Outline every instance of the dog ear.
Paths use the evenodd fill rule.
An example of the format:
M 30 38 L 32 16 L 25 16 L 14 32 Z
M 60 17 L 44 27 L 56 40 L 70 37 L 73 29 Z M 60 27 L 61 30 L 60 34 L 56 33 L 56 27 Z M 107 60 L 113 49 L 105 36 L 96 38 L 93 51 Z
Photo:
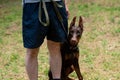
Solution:
M 70 27 L 74 26 L 76 21 L 76 15 L 71 22 Z
M 81 16 L 79 18 L 79 25 L 77 25 L 83 29 L 83 20 Z

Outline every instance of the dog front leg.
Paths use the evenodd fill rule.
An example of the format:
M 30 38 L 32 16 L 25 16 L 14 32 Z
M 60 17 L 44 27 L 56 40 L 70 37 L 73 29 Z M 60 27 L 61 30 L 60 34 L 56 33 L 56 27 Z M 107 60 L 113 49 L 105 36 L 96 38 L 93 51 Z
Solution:
M 53 80 L 52 73 L 50 69 L 48 73 L 49 80 Z
M 76 58 L 75 57 L 73 64 L 75 71 L 79 79 L 79 80 L 83 80 L 83 78 L 81 74 L 80 68 L 78 63 L 78 59 Z

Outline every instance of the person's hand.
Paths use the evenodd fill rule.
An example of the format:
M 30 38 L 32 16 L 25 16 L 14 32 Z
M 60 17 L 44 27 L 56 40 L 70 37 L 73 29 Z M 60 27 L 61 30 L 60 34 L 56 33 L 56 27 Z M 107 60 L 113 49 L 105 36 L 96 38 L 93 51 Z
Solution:
M 65 8 L 66 6 L 67 17 L 69 18 L 70 13 L 69 12 L 68 6 L 66 4 Z
M 67 4 L 67 0 L 64 0 L 66 10 L 68 19 L 70 14 L 69 12 L 69 9 Z

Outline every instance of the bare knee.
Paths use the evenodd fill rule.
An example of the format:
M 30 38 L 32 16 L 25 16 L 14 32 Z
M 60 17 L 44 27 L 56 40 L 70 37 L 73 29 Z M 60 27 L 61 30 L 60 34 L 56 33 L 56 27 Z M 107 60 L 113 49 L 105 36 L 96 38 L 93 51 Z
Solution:
M 47 43 L 48 48 L 51 55 L 54 54 L 56 54 L 60 52 L 60 43 L 58 42 L 56 42 L 48 40 Z
M 36 49 L 27 49 L 26 53 L 26 57 L 29 58 L 36 58 L 38 54 L 39 50 L 39 48 L 34 48 Z

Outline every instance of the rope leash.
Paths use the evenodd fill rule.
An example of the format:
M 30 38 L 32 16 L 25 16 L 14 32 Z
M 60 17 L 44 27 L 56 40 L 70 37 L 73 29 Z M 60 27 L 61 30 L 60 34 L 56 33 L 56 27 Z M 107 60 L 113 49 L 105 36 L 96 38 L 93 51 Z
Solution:
M 48 14 L 45 2 L 44 0 L 40 0 L 39 7 L 39 13 L 38 17 L 39 15 L 39 20 L 41 24 L 45 26 L 49 26 L 50 23 Z M 42 21 L 42 7 L 45 14 L 46 20 L 46 22 Z M 55 1 L 55 5 L 60 8 L 64 6 L 57 4 Z
M 39 21 L 40 21 L 42 25 L 47 26 L 50 24 L 49 18 L 47 10 L 46 5 L 44 1 L 45 0 L 41 0 L 39 4 Z M 42 19 L 42 8 L 43 8 L 45 14 L 46 20 L 46 22 L 43 22 Z M 44 6 L 42 6 L 42 5 L 43 5 Z
M 51 25 L 50 24 L 49 18 L 47 10 L 46 5 L 44 0 L 41 0 L 39 6 L 39 21 L 40 21 L 42 25 L 47 26 Z M 54 10 L 58 18 L 59 22 L 60 22 L 63 29 L 66 35 L 67 38 L 68 34 L 65 28 L 63 23 L 63 19 L 58 9 L 58 7 L 61 8 L 64 6 L 62 5 L 61 5 L 56 2 L 52 0 L 51 1 L 53 5 L 54 9 Z M 42 11 L 41 13 L 42 9 L 42 7 L 45 14 L 46 20 L 46 22 L 42 21 Z M 61 1 L 65 2 L 63 0 Z
M 52 3 L 54 7 L 54 10 L 58 18 L 59 22 L 60 22 L 63 29 L 66 35 L 66 38 L 68 38 L 68 34 L 63 23 L 63 19 L 57 7 L 58 5 L 55 1 L 51 0 Z M 62 0 L 62 1 L 63 1 L 64 0 Z

